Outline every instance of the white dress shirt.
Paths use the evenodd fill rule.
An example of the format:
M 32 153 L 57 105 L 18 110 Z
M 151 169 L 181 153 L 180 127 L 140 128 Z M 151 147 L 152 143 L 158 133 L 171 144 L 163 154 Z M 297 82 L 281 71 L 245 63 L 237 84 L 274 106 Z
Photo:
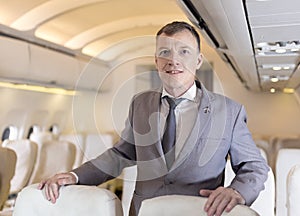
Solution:
M 198 110 L 200 103 L 201 94 L 199 94 L 198 89 L 195 83 L 181 96 L 177 98 L 184 98 L 175 108 L 176 126 L 176 134 L 175 153 L 175 157 L 177 157 L 189 135 L 193 127 L 198 114 Z M 161 136 L 162 138 L 165 128 L 165 124 L 167 116 L 169 112 L 169 105 L 167 101 L 164 97 L 167 96 L 173 98 L 164 88 L 162 94 L 161 115 L 160 123 L 161 129 L 160 127 Z

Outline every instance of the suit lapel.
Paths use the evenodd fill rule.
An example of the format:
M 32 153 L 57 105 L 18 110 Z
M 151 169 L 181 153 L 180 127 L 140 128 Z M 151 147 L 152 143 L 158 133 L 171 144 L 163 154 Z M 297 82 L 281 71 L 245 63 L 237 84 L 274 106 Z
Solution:
M 161 96 L 161 91 L 156 91 L 158 92 L 153 92 L 152 97 L 147 101 L 146 102 L 148 106 L 148 112 L 145 117 L 144 115 L 142 118 L 148 119 L 146 120 L 150 122 L 150 125 L 152 125 L 151 130 L 156 130 L 150 135 L 153 137 L 150 139 L 155 141 L 152 146 L 153 146 L 153 153 L 155 154 L 155 158 L 157 158 L 157 156 L 165 158 L 164 157 L 164 155 L 161 143 L 161 139 L 160 122 L 160 116 Z

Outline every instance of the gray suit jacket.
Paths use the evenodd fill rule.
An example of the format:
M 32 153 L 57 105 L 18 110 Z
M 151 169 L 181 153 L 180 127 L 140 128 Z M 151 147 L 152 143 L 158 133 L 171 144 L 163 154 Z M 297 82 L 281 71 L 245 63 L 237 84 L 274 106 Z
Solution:
M 142 201 L 149 198 L 164 195 L 175 194 L 199 196 L 199 189 L 214 189 L 224 184 L 224 169 L 228 155 L 230 155 L 233 169 L 237 174 L 230 186 L 239 192 L 246 199 L 246 204 L 250 205 L 257 197 L 259 193 L 264 187 L 264 183 L 267 178 L 268 167 L 265 160 L 261 157 L 260 153 L 253 140 L 246 124 L 246 114 L 243 106 L 223 96 L 207 91 L 201 83 L 195 82 L 202 94 L 198 115 L 195 120 L 193 129 L 170 170 L 166 168 L 161 142 L 161 136 L 159 128 L 159 115 L 161 99 L 161 91 L 152 91 L 141 93 L 133 98 L 125 128 L 122 134 L 121 139 L 113 148 L 108 150 L 103 154 L 78 168 L 73 171 L 79 176 L 79 184 L 97 185 L 119 175 L 124 167 L 131 166 L 137 164 L 138 170 L 138 175 L 130 211 L 130 215 L 137 215 Z

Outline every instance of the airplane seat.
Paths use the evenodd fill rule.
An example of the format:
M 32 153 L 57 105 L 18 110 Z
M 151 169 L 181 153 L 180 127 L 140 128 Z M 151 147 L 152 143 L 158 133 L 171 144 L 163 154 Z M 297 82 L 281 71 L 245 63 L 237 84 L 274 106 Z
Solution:
M 122 201 L 123 210 L 123 214 L 124 216 L 128 216 L 131 202 L 135 188 L 136 181 L 137 175 L 137 167 L 136 165 L 134 166 L 124 168 L 122 173 L 121 175 L 123 179 L 123 184 L 122 197 L 121 201 Z
M 60 188 L 60 194 L 55 204 L 45 199 L 44 190 L 37 189 L 38 184 L 34 184 L 26 187 L 20 192 L 17 198 L 13 214 L 15 216 L 22 216 L 26 215 L 35 216 L 60 216 L 64 215 L 69 216 L 81 216 L 85 215 L 90 216 L 122 216 L 122 208 L 121 203 L 117 196 L 111 192 L 105 189 L 99 188 L 94 186 L 72 185 L 66 186 Z
M 138 216 L 167 216 L 165 215 L 180 216 L 184 215 L 193 216 L 205 216 L 208 214 L 204 210 L 204 205 L 208 199 L 203 197 L 197 196 L 171 195 L 168 195 L 166 196 L 162 196 L 149 199 L 143 201 Z M 238 205 L 229 212 L 222 215 L 235 216 L 241 216 L 239 215 L 248 216 L 256 216 L 260 215 L 252 209 L 247 206 L 243 205 Z
M 49 141 L 54 139 L 54 135 L 50 132 L 45 130 L 39 131 L 41 130 L 34 130 L 31 134 L 29 138 L 29 139 L 37 144 L 39 148 L 41 147 L 44 142 Z
M 30 141 L 32 141 L 37 144 L 37 155 L 35 164 L 33 170 L 31 178 L 30 176 L 29 184 L 32 184 L 33 176 L 34 175 L 36 175 L 37 171 L 38 170 L 36 170 L 40 163 L 43 163 L 40 161 L 41 157 L 41 150 L 45 142 L 52 141 L 54 138 L 53 134 L 50 132 L 45 130 L 35 129 L 34 129 L 29 138 Z
M 71 170 L 73 166 L 75 159 L 75 151 L 76 151 L 75 147 L 72 143 L 65 141 L 52 140 L 50 141 L 44 142 L 40 150 L 39 161 L 36 166 L 30 179 L 29 184 L 37 183 L 46 178 L 48 178 L 53 175 L 60 172 L 66 172 Z
M 268 177 L 264 185 L 265 189 L 261 191 L 258 197 L 252 204 L 250 208 L 256 211 L 259 215 L 268 216 L 274 216 L 275 214 L 275 180 L 273 172 L 271 168 L 268 173 Z M 229 186 L 235 175 L 234 171 L 232 169 L 231 165 L 230 160 L 227 160 L 225 171 L 225 175 L 224 186 Z M 267 156 L 264 150 L 260 149 L 262 155 L 267 161 Z
M 11 149 L 15 151 L 17 158 L 15 173 L 11 181 L 10 194 L 16 194 L 25 186 L 26 186 L 32 173 L 36 161 L 37 153 L 37 144 L 27 139 L 23 139 L 19 140 L 6 140 L 3 142 L 3 146 Z
M 73 169 L 78 167 L 81 165 L 82 165 L 85 148 L 85 146 L 84 139 L 82 134 L 61 134 L 58 139 L 58 140 L 63 141 L 67 141 L 74 144 L 76 148 L 76 156 L 75 161 L 73 167 Z
M 272 145 L 268 140 L 269 139 L 263 138 L 254 138 L 254 141 L 256 145 L 259 149 L 263 150 L 262 154 L 263 154 L 264 157 L 267 161 L 270 166 L 271 164 L 271 159 L 273 154 L 273 150 Z
M 300 149 L 300 138 L 298 137 L 290 136 L 292 137 L 276 137 L 272 139 L 273 152 L 272 157 L 272 165 L 274 169 L 274 173 L 276 174 L 276 161 L 278 157 L 277 156 L 280 149 L 287 149 L 291 148 Z
M 275 173 L 276 179 L 276 215 L 281 216 L 287 216 L 287 211 L 288 211 L 286 206 L 287 200 L 287 181 L 288 173 L 294 165 L 299 164 L 300 164 L 300 149 L 288 149 L 284 148 L 279 150 L 276 161 L 276 175 Z
M 86 136 L 85 143 L 85 149 L 82 163 L 84 163 L 90 160 L 95 158 L 106 151 L 108 149 L 113 147 L 113 139 L 114 141 L 113 135 L 106 133 L 108 134 L 89 134 Z M 113 179 L 108 182 L 102 184 L 98 186 L 102 188 L 106 188 L 114 192 L 115 192 L 116 189 L 118 184 L 118 179 Z
M 287 181 L 287 204 L 288 216 L 291 216 L 300 215 L 300 207 L 299 203 L 300 197 L 300 183 L 299 185 L 300 177 L 300 164 L 294 165 L 291 169 L 288 174 Z
M 83 163 L 90 160 L 95 158 L 101 154 L 108 149 L 112 147 L 113 147 L 113 139 L 112 135 L 108 134 L 89 134 L 86 136 L 85 145 L 85 149 L 83 157 Z
M 3 147 L 0 147 L 0 212 L 3 208 L 4 204 L 8 197 L 10 189 L 10 182 L 14 175 L 17 160 L 17 156 L 15 152 L 11 149 Z

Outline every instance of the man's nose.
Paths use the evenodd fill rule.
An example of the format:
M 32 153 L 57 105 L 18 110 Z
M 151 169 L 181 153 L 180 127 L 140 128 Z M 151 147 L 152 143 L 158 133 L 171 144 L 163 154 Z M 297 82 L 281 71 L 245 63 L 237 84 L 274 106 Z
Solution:
M 168 64 L 171 65 L 179 65 L 180 63 L 178 54 L 177 54 L 173 52 L 169 57 L 168 60 Z

